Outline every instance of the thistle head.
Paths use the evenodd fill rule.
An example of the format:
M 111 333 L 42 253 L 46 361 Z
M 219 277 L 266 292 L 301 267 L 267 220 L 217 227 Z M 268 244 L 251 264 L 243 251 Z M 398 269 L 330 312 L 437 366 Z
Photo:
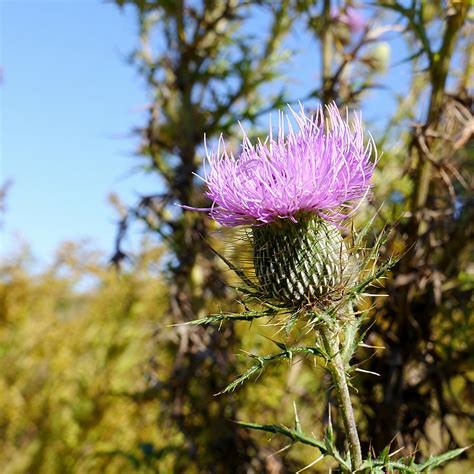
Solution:
M 280 114 L 278 133 L 274 137 L 271 130 L 265 141 L 252 144 L 245 134 L 239 158 L 235 158 L 226 148 L 221 138 L 217 150 L 207 155 L 207 169 L 203 179 L 207 185 L 206 196 L 212 200 L 212 207 L 207 209 L 211 218 L 223 225 L 231 227 L 242 225 L 251 226 L 248 235 L 252 250 L 253 271 L 259 291 L 263 298 L 292 307 L 301 307 L 309 303 L 323 305 L 329 300 L 340 299 L 357 265 L 346 246 L 337 223 L 351 215 L 370 191 L 374 162 L 370 159 L 376 150 L 371 138 L 365 143 L 360 115 L 355 114 L 351 120 L 342 118 L 334 103 L 324 109 L 319 108 L 315 116 L 307 116 L 302 107 L 299 115 L 289 109 L 298 129 L 293 128 L 292 121 Z
M 278 132 L 276 138 L 271 132 L 265 141 L 252 144 L 245 134 L 240 155 L 237 159 L 226 148 L 222 138 L 217 149 L 208 154 L 204 179 L 207 186 L 206 195 L 212 202 L 212 207 L 208 209 L 210 217 L 225 226 L 236 226 L 244 224 L 255 226 L 275 222 L 281 219 L 289 219 L 296 223 L 297 215 L 311 213 L 331 222 L 338 222 L 350 215 L 367 194 L 371 186 L 370 182 L 374 167 L 371 157 L 375 149 L 372 139 L 365 143 L 360 115 L 354 114 L 352 120 L 342 118 L 335 104 L 330 104 L 325 111 L 320 107 L 314 116 L 307 116 L 302 107 L 299 115 L 289 109 L 298 128 L 295 132 L 290 118 L 280 114 Z M 285 121 L 289 130 L 285 135 Z
M 348 27 L 352 34 L 356 34 L 364 30 L 367 24 L 367 22 L 360 10 L 352 6 L 348 6 L 344 9 L 334 9 L 331 13 L 332 18 L 336 21 Z

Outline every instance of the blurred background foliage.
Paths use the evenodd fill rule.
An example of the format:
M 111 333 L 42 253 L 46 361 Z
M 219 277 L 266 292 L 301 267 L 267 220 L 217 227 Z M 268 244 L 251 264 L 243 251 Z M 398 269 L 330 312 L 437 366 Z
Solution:
M 472 229 L 473 215 L 472 102 L 469 91 L 472 68 L 472 14 L 466 1 L 377 1 L 366 5 L 351 1 L 116 0 L 117 8 L 135 8 L 142 45 L 130 55 L 130 63 L 144 79 L 150 98 L 147 121 L 134 131 L 142 138 L 138 153 L 143 171 L 160 177 L 156 194 L 142 196 L 137 203 L 122 203 L 117 195 L 110 198 L 119 216 L 117 242 L 110 263 L 84 243 L 65 243 L 53 264 L 41 272 L 33 272 L 28 248 L 2 263 L 0 283 L 0 420 L 2 473 L 132 472 L 181 473 L 293 473 L 318 457 L 317 450 L 296 445 L 286 450 L 287 441 L 245 431 L 231 422 L 236 419 L 265 423 L 292 423 L 294 401 L 306 431 L 318 434 L 327 422 L 331 397 L 324 374 L 311 359 L 300 359 L 267 369 L 258 379 L 229 394 L 214 396 L 254 362 L 249 355 L 276 351 L 274 326 L 249 327 L 247 323 L 214 327 L 171 326 L 219 311 L 238 309 L 237 296 L 228 286 L 230 276 L 207 243 L 222 251 L 228 240 L 204 215 L 180 210 L 175 203 L 206 207 L 201 182 L 193 176 L 202 165 L 204 133 L 211 145 L 222 132 L 237 151 L 240 120 L 261 137 L 262 115 L 300 99 L 310 108 L 335 99 L 340 106 L 362 109 L 376 89 L 393 94 L 384 84 L 394 38 L 407 49 L 407 93 L 395 98 L 398 109 L 383 125 L 375 124 L 380 155 L 372 199 L 356 218 L 360 225 L 380 210 L 373 231 L 397 223 L 384 253 L 405 253 L 380 290 L 389 296 L 368 298 L 367 341 L 385 350 L 359 352 L 361 367 L 381 377 L 360 373 L 353 381 L 361 438 L 366 452 L 392 443 L 392 450 L 423 457 L 473 442 L 473 297 Z M 304 49 L 312 49 L 320 60 L 320 69 L 307 91 L 294 97 L 288 65 L 294 52 L 284 42 L 294 29 L 304 33 Z M 140 253 L 130 254 L 123 241 L 128 229 L 139 222 L 147 228 Z M 445 468 L 445 472 L 467 472 L 474 467 L 471 453 Z M 319 463 L 312 472 L 327 472 L 331 464 Z

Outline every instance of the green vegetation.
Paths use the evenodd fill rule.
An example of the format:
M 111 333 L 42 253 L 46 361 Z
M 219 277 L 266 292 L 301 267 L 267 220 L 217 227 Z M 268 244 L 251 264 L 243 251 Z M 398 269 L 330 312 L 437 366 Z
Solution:
M 205 207 L 201 182 L 193 177 L 203 163 L 202 134 L 212 143 L 224 132 L 233 146 L 239 134 L 238 119 L 253 125 L 259 136 L 259 116 L 293 99 L 360 108 L 371 99 L 371 91 L 383 84 L 389 61 L 388 33 L 407 45 L 407 94 L 394 98 L 398 110 L 374 139 L 383 155 L 378 163 L 371 203 L 359 210 L 358 228 L 372 219 L 373 234 L 396 223 L 381 251 L 384 262 L 394 255 L 403 256 L 387 275 L 383 286 L 359 303 L 358 310 L 367 314 L 365 343 L 355 353 L 360 370 L 351 381 L 358 394 L 355 410 L 364 454 L 374 451 L 368 470 L 376 473 L 382 459 L 390 459 L 395 473 L 398 459 L 416 454 L 417 467 L 430 467 L 429 456 L 474 443 L 473 418 L 473 209 L 472 100 L 467 93 L 472 66 L 472 40 L 468 32 L 468 1 L 376 1 L 363 14 L 370 18 L 354 37 L 354 24 L 343 18 L 352 2 L 343 2 L 338 16 L 330 12 L 337 2 L 319 1 L 248 2 L 236 0 L 168 1 L 116 0 L 118 7 L 134 7 L 142 41 L 130 60 L 144 79 L 152 101 L 147 119 L 140 129 L 142 170 L 159 178 L 160 190 L 128 206 L 114 201 L 120 213 L 120 238 L 136 221 L 146 225 L 148 237 L 138 255 L 127 261 L 127 250 L 119 237 L 112 261 L 79 243 L 64 243 L 52 265 L 36 273 L 27 248 L 2 264 L 0 274 L 0 471 L 5 474 L 132 473 L 182 474 L 293 473 L 319 458 L 322 448 L 313 442 L 312 433 L 327 433 L 339 447 L 342 439 L 332 393 L 317 353 L 288 351 L 282 347 L 271 313 L 253 322 L 254 310 L 237 303 L 236 281 L 208 245 L 225 254 L 242 252 L 237 235 L 230 232 L 215 233 L 216 227 L 203 214 L 181 211 L 174 203 Z M 290 97 L 291 76 L 281 65 L 291 60 L 285 40 L 298 28 L 321 59 L 319 77 L 301 97 Z M 440 469 L 449 474 L 474 470 L 472 449 Z M 248 34 L 257 15 L 264 15 L 266 28 L 260 38 Z M 330 461 L 316 463 L 306 472 L 328 472 Z M 205 323 L 234 319 L 223 324 L 181 324 L 205 318 Z M 392 442 L 390 453 L 383 449 Z

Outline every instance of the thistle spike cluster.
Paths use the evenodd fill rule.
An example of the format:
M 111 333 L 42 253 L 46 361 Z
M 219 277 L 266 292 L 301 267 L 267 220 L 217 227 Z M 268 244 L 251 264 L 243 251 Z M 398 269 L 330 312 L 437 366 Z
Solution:
M 282 220 L 276 223 L 252 227 L 251 245 L 253 249 L 253 264 L 260 291 L 265 295 L 265 299 L 275 301 L 289 307 L 299 307 L 318 302 L 318 306 L 324 306 L 334 300 L 339 299 L 352 270 L 349 257 L 339 229 L 318 217 L 298 216 L 298 222 L 294 223 L 288 220 Z
M 226 148 L 223 138 L 219 140 L 218 148 L 207 155 L 205 175 L 203 179 L 207 185 L 206 196 L 212 200 L 212 208 L 194 210 L 208 211 L 211 218 L 225 226 L 252 225 L 263 225 L 282 219 L 289 219 L 295 222 L 299 213 L 313 213 L 329 221 L 339 222 L 351 214 L 370 189 L 375 160 L 370 159 L 376 150 L 372 138 L 365 144 L 360 114 L 354 114 L 352 120 L 342 118 L 335 104 L 329 104 L 325 110 L 320 106 L 313 117 L 307 116 L 302 106 L 299 115 L 290 108 L 291 116 L 279 115 L 278 135 L 274 137 L 271 130 L 265 141 L 252 144 L 245 132 L 240 156 L 236 159 Z M 295 119 L 298 129 L 294 130 L 290 118 Z M 285 134 L 285 121 L 288 125 L 288 133 Z

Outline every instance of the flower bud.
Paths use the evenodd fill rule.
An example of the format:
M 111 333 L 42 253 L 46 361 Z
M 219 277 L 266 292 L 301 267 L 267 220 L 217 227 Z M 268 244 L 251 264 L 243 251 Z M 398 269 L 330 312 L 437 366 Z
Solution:
M 286 218 L 273 223 L 252 228 L 253 259 L 256 277 L 260 286 L 260 291 L 270 299 L 289 307 L 300 306 L 316 302 L 320 304 L 327 299 L 339 299 L 348 270 L 348 253 L 339 229 L 334 225 L 317 216 L 306 215 L 300 218 L 296 223 Z
M 379 73 L 385 73 L 390 63 L 391 49 L 389 44 L 385 42 L 381 42 L 369 51 L 367 58 L 373 70 Z

